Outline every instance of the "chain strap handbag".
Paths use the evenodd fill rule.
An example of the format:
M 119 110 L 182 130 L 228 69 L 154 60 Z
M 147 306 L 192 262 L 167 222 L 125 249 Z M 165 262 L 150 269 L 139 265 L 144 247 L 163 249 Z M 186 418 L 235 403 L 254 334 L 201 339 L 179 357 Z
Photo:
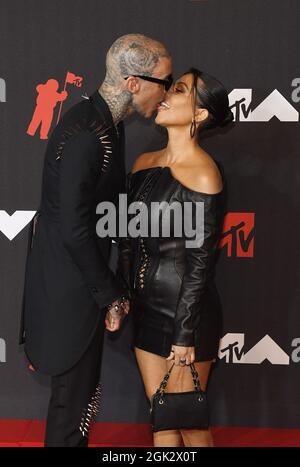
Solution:
M 201 390 L 198 373 L 193 363 L 189 364 L 192 374 L 195 390 L 186 392 L 172 393 L 165 392 L 170 375 L 175 363 L 174 363 L 166 374 L 156 392 L 152 397 L 150 403 L 150 408 L 152 427 L 152 432 L 174 429 L 187 429 L 191 428 L 198 429 L 208 429 L 209 425 L 209 413 L 206 392 Z

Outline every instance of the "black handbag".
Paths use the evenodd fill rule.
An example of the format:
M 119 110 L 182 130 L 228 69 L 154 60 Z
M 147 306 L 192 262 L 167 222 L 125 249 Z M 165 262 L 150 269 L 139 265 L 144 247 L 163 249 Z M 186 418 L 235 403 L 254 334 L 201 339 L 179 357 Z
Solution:
M 195 387 L 194 391 L 174 393 L 169 393 L 165 391 L 169 377 L 174 365 L 168 371 L 156 392 L 152 397 L 150 403 L 150 408 L 152 427 L 152 432 L 174 429 L 187 429 L 191 428 L 198 429 L 208 429 L 209 425 L 209 413 L 206 392 L 201 391 L 198 373 L 193 363 L 189 364 Z

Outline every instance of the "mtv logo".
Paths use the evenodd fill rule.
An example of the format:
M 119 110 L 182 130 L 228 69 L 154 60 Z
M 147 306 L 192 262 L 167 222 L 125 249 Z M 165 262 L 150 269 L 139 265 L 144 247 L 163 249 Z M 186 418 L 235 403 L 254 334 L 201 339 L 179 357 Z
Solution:
M 0 338 L 0 363 L 5 363 L 6 361 L 6 343 L 4 339 Z
M 10 216 L 5 210 L 0 210 L 0 231 L 10 240 L 16 237 L 26 226 L 32 219 L 37 211 L 26 211 L 24 210 L 16 211 Z
M 255 213 L 231 212 L 226 214 L 224 220 L 222 237 L 219 244 L 220 248 L 227 246 L 227 257 L 253 257 L 254 253 L 254 227 Z
M 290 359 L 289 355 L 267 334 L 245 354 L 244 349 L 245 333 L 227 333 L 221 340 L 218 355 L 219 359 L 225 359 L 226 363 L 255 364 L 260 364 L 267 359 L 271 364 L 289 365 Z
M 229 101 L 232 111 L 235 115 L 235 120 L 241 122 L 269 122 L 274 116 L 283 122 L 299 122 L 299 113 L 283 95 L 275 88 L 254 110 L 250 110 L 252 99 L 252 89 L 234 89 L 229 95 Z
M 6 102 L 6 83 L 4 79 L 2 78 L 0 78 L 0 102 Z

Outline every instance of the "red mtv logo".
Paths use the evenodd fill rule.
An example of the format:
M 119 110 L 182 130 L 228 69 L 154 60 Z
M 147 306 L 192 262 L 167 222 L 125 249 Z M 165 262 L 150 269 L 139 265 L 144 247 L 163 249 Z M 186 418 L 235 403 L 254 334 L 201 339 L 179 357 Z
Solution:
M 30 123 L 27 130 L 27 135 L 34 136 L 39 126 L 41 125 L 40 132 L 40 139 L 48 139 L 48 134 L 52 123 L 54 110 L 59 101 L 60 105 L 56 124 L 59 121 L 63 103 L 66 99 L 68 95 L 66 88 L 67 84 L 72 84 L 77 87 L 81 87 L 83 78 L 68 71 L 65 78 L 64 88 L 62 92 L 58 92 L 59 84 L 56 79 L 50 79 L 45 83 L 37 84 L 36 89 L 38 95 L 36 99 L 36 106 Z
M 254 213 L 233 213 L 229 213 L 225 216 L 222 237 L 219 244 L 220 248 L 227 246 L 227 257 L 253 257 L 254 249 Z

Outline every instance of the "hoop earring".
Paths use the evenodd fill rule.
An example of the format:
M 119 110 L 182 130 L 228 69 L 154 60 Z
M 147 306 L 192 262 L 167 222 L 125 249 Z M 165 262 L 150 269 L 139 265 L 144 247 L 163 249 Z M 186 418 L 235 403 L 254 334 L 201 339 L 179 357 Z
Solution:
M 192 123 L 190 129 L 190 134 L 191 138 L 193 138 L 195 134 L 196 128 L 196 122 L 194 118 L 192 121 Z

